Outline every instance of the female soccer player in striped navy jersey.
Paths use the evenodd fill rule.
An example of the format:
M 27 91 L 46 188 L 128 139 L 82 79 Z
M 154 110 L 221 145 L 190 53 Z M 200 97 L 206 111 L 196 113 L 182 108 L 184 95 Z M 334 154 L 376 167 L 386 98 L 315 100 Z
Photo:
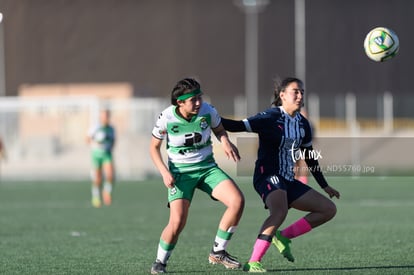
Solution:
M 242 192 L 231 178 L 217 166 L 213 156 L 211 136 L 212 131 L 221 143 L 227 157 L 237 162 L 240 158 L 237 148 L 230 141 L 221 123 L 221 119 L 214 107 L 202 101 L 202 94 L 199 83 L 195 79 L 187 78 L 178 82 L 172 90 L 171 99 L 172 105 L 163 111 L 159 117 L 153 130 L 150 148 L 150 154 L 163 179 L 164 184 L 168 189 L 168 198 L 170 210 L 170 220 L 162 232 L 158 247 L 157 257 L 151 268 L 151 274 L 165 273 L 167 262 L 178 240 L 179 235 L 185 226 L 190 206 L 195 190 L 199 189 L 205 192 L 213 198 L 223 203 L 226 209 L 221 219 L 211 252 L 209 256 L 209 262 L 213 264 L 222 264 L 227 268 L 238 268 L 242 265 L 233 257 L 226 252 L 226 248 L 240 220 L 244 206 L 244 198 Z M 163 140 L 167 141 L 168 167 L 163 161 L 160 150 Z
M 262 265 L 261 260 L 273 242 L 284 257 L 293 263 L 294 259 L 290 251 L 290 239 L 297 237 L 326 222 L 333 218 L 336 213 L 336 206 L 331 200 L 299 181 L 294 179 L 294 168 L 299 150 L 306 156 L 306 152 L 313 152 L 311 127 L 308 121 L 300 112 L 303 102 L 303 96 L 304 90 L 302 81 L 296 78 L 287 78 L 276 85 L 273 107 L 252 117 L 239 121 L 222 118 L 222 123 L 226 130 L 232 132 L 248 131 L 257 133 L 259 138 L 258 158 L 256 162 L 253 181 L 255 190 L 258 192 L 270 214 L 262 224 L 249 261 L 244 265 L 243 270 L 251 272 L 266 272 Z M 331 197 L 340 198 L 339 192 L 328 185 L 320 169 L 317 158 L 305 158 L 310 171 L 320 186 Z M 283 230 L 279 231 L 279 227 L 284 221 L 290 207 L 309 213 Z

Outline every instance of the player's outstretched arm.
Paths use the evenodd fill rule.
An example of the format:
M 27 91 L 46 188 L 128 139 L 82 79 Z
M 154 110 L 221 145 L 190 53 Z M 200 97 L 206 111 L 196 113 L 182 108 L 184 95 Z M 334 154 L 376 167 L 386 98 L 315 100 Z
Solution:
M 247 131 L 247 130 L 243 121 L 239 120 L 234 120 L 221 117 L 221 122 L 226 131 L 233 132 L 243 132 Z

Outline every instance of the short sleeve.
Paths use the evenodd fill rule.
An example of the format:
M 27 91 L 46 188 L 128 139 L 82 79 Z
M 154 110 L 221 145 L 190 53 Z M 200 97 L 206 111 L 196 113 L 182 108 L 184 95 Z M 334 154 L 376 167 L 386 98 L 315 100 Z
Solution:
M 221 122 L 221 118 L 216 109 L 211 105 L 209 105 L 210 110 L 211 122 L 211 128 L 215 128 L 219 126 Z
M 160 114 L 152 131 L 152 135 L 157 138 L 160 139 L 165 139 L 165 138 L 167 135 L 166 117 L 164 113 L 164 112 Z
M 261 112 L 242 121 L 245 123 L 246 128 L 248 131 L 249 132 L 253 132 L 257 133 L 261 131 L 264 128 L 268 128 L 268 122 L 271 115 L 270 113 L 265 111 L 266 112 Z

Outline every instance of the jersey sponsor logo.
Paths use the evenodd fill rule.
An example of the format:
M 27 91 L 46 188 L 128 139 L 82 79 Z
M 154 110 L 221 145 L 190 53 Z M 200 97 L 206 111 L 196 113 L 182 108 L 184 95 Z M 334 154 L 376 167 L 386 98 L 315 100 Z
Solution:
M 156 128 L 158 132 L 159 135 L 165 135 L 166 133 L 166 131 L 162 129 L 161 129 L 159 125 L 155 125 L 154 129 L 155 128 Z
M 201 134 L 197 132 L 193 132 L 185 135 L 185 141 L 184 145 L 187 146 L 193 146 L 193 145 L 201 142 L 202 140 L 202 136 Z
M 171 131 L 175 133 L 179 133 L 178 126 L 179 125 L 174 125 L 171 129 Z

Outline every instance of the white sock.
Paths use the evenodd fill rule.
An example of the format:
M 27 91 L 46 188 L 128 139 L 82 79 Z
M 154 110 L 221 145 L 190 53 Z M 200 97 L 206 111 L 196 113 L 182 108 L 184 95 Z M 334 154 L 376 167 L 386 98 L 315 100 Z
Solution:
M 231 238 L 231 237 L 236 230 L 237 228 L 237 226 L 232 226 L 225 232 L 219 229 L 215 238 L 213 249 L 214 252 L 223 251 L 221 250 L 226 250 L 228 244 Z
M 162 264 L 166 264 L 172 252 L 172 250 L 166 251 L 168 250 L 163 249 L 159 244 L 157 254 L 157 260 L 159 260 Z
M 100 197 L 100 191 L 99 187 L 95 186 L 92 186 L 92 197 Z
M 110 182 L 105 182 L 104 185 L 104 190 L 109 193 L 113 192 L 112 191 L 112 183 Z

